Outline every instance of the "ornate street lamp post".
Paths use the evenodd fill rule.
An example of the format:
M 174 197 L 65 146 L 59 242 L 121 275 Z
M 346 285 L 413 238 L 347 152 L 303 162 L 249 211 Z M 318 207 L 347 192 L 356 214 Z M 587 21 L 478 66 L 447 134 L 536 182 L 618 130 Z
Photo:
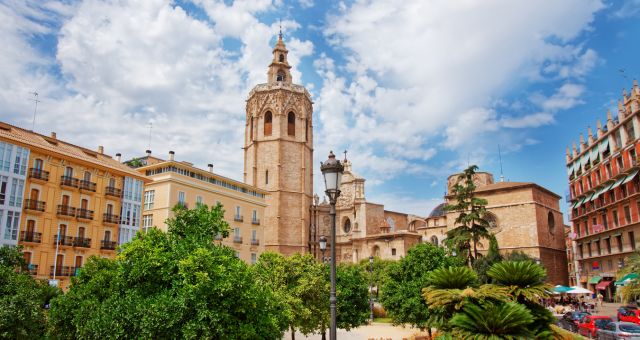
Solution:
M 325 263 L 325 253 L 327 245 L 327 239 L 323 234 L 319 239 L 319 246 L 322 253 L 322 262 Z
M 370 273 L 369 297 L 370 311 L 370 322 L 372 323 L 374 320 L 374 314 L 373 309 L 374 305 L 373 296 L 373 272 L 374 258 L 372 254 L 369 258 L 369 267 L 368 269 Z
M 335 156 L 331 150 L 328 159 L 323 163 L 321 163 L 321 170 L 325 182 L 326 194 L 329 198 L 330 204 L 331 228 L 331 265 L 330 276 L 331 280 L 330 301 L 330 312 L 331 316 L 330 327 L 330 340 L 336 340 L 336 280 L 336 211 L 335 206 L 340 193 L 341 178 L 344 170 L 344 168 L 340 161 L 335 159 Z

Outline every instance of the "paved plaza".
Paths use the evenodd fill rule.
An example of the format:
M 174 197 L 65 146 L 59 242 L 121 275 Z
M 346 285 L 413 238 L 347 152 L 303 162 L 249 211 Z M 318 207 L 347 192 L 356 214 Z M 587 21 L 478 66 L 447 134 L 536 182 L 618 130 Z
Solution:
M 373 324 L 364 326 L 348 331 L 340 329 L 337 332 L 338 338 L 342 340 L 366 340 L 370 339 L 381 340 L 397 340 L 408 339 L 419 331 L 413 328 L 408 327 L 404 328 L 400 326 L 394 326 L 388 323 L 374 323 Z M 321 340 L 321 335 L 313 334 L 315 335 L 305 336 L 297 331 L 295 336 L 296 340 L 302 339 L 313 340 Z M 287 331 L 282 339 L 291 339 L 291 333 Z M 328 339 L 329 335 L 327 330 L 326 338 Z

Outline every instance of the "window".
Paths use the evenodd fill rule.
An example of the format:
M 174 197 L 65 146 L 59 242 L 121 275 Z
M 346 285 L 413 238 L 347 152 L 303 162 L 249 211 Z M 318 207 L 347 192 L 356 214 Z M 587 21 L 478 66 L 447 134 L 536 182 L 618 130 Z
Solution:
M 22 206 L 22 202 L 24 189 L 24 180 L 20 179 L 12 178 L 11 189 L 9 199 L 9 206 L 17 207 L 21 207 Z
M 601 245 L 599 240 L 594 242 L 596 242 L 596 244 L 597 254 L 600 255 L 602 255 L 601 250 Z
M 111 231 L 107 230 L 104 233 L 104 241 L 110 241 L 111 239 Z
M 555 232 L 555 220 L 552 212 L 550 210 L 548 213 L 548 229 L 550 234 L 554 234 Z
M 115 188 L 116 183 L 115 182 L 115 178 L 109 178 L 108 186 L 111 188 Z
M 235 253 L 235 257 L 238 258 L 240 258 L 240 254 L 237 250 Z
M 146 233 L 150 228 L 154 227 L 153 226 L 153 215 L 151 214 L 147 214 L 149 215 L 143 215 L 143 219 L 142 223 L 143 229 Z
M 18 232 L 20 217 L 20 212 L 7 211 L 7 217 L 5 227 L 5 231 L 4 240 L 17 240 Z
M 65 176 L 68 177 L 72 177 L 73 175 L 73 168 L 71 167 L 66 167 L 65 170 Z
M 15 161 L 13 173 L 21 175 L 25 175 L 28 160 L 29 150 L 25 148 L 20 147 L 16 147 L 16 152 Z
M 5 203 L 6 195 L 8 183 L 8 177 L 6 176 L 0 176 L 0 205 L 6 204 Z M 0 145 L 1 147 L 1 143 Z
M 392 248 L 391 250 L 391 254 L 392 256 L 396 256 L 396 248 Z
M 241 236 L 240 229 L 239 227 L 235 227 L 234 230 L 234 236 L 235 238 L 239 238 Z
M 253 141 L 253 133 L 254 125 L 254 121 L 253 117 L 251 117 L 250 122 L 250 141 Z
M 251 233 L 252 237 L 251 240 L 253 241 L 257 241 L 257 230 L 252 230 L 252 235 Z
M 269 184 L 269 173 L 267 169 L 265 172 L 265 184 Z
M 633 231 L 632 231 L 628 232 L 628 233 L 630 245 L 632 250 L 634 250 L 636 249 L 636 245 L 635 236 Z
M 608 222 L 606 212 L 605 212 L 601 214 L 601 217 L 603 224 L 605 230 L 608 230 Z
M 308 124 L 308 119 L 305 119 L 305 141 L 308 141 L 308 134 L 309 126 L 308 128 L 309 122 Z
M 132 213 L 131 226 L 136 227 L 138 224 L 138 220 L 137 218 L 140 214 L 140 206 L 135 204 L 133 204 L 132 207 Z
M 586 177 L 587 183 L 587 189 L 591 189 L 592 187 L 592 182 L 591 177 L 590 175 Z
M 631 222 L 631 215 L 629 206 L 625 206 L 623 207 L 625 218 L 625 224 L 630 224 Z
M 201 196 L 196 196 L 196 204 L 199 205 L 203 204 L 203 197 Z
M 622 237 L 622 235 L 617 235 L 616 238 L 617 247 L 619 252 L 622 252 L 623 248 Z
M 435 235 L 430 238 L 430 241 L 433 245 L 438 246 L 439 241 L 438 240 L 437 235 L 436 237 Z
M 584 244 L 581 244 L 579 247 L 579 253 L 581 260 L 584 256 Z
M 289 112 L 288 114 L 287 121 L 287 127 L 288 135 L 291 136 L 295 136 L 295 115 L 293 112 Z
M 284 72 L 282 71 L 278 71 L 276 78 L 276 81 L 281 82 L 285 81 L 286 77 Z
M 635 149 L 631 149 L 629 152 L 629 158 L 630 162 L 629 163 L 631 166 L 635 166 L 637 163 L 636 158 L 636 154 Z
M 610 238 L 606 238 L 605 241 L 605 245 L 607 253 L 607 254 L 611 254 L 611 242 Z
M 13 145 L 2 142 L 0 142 L 0 171 L 10 172 L 9 171 L 10 169 L 11 157 L 13 150 Z
M 585 221 L 584 226 L 585 236 L 590 234 L 589 233 L 588 223 L 589 222 Z
M 280 63 L 284 62 L 284 56 L 285 55 L 281 54 L 279 56 L 279 62 L 282 62 Z
M 251 253 L 251 264 L 255 264 L 257 261 L 257 254 L 255 253 Z
M 84 174 L 83 179 L 86 181 L 91 181 L 91 172 L 87 171 L 85 171 Z
M 629 121 L 625 126 L 628 138 L 628 142 L 635 140 L 636 136 L 635 135 L 635 130 L 633 125 L 633 121 Z
M 592 257 L 592 250 L 591 243 L 587 243 L 588 255 L 590 257 Z
M 153 209 L 155 196 L 155 190 L 149 190 L 144 192 L 144 209 L 146 210 Z
M 615 210 L 612 210 L 613 219 L 614 227 L 618 227 L 619 225 L 617 210 L 613 209 Z
M 240 206 L 236 206 L 235 213 L 235 219 L 240 219 L 241 217 L 241 208 Z
M 623 145 L 622 144 L 621 132 L 619 128 L 615 133 L 614 136 L 616 145 L 619 150 Z
M 186 195 L 185 192 L 179 191 L 178 194 L 178 201 L 180 204 L 184 204 L 186 199 Z
M 270 136 L 272 133 L 272 113 L 269 111 L 268 110 L 265 114 L 264 121 L 264 135 L 266 136 Z
M 258 221 L 257 212 L 258 211 L 254 210 L 252 212 L 252 222 L 254 222 L 254 223 Z
M 627 189 L 626 184 L 622 184 L 620 185 L 621 197 L 623 198 L 627 196 Z
M 616 159 L 616 163 L 618 168 L 618 172 L 622 171 L 624 169 L 624 165 L 622 157 L 617 157 Z
M 600 169 L 597 169 L 595 172 L 596 182 L 599 184 L 601 181 L 601 174 Z
M 351 223 L 349 218 L 346 218 L 343 225 L 343 230 L 345 234 L 348 234 L 351 230 Z

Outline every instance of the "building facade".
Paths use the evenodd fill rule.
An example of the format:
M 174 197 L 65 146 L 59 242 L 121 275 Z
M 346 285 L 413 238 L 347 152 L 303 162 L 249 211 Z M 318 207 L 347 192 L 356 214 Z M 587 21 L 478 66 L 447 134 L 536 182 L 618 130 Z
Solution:
M 18 244 L 18 233 L 20 229 L 25 184 L 27 176 L 27 165 L 29 157 L 29 149 L 19 145 L 14 144 L 8 141 L 0 140 L 0 246 L 14 246 Z
M 606 299 L 612 299 L 616 292 L 616 288 L 613 283 L 618 269 L 624 266 L 626 258 L 636 251 L 637 241 L 636 237 L 640 232 L 640 181 L 637 155 L 639 151 L 638 134 L 640 130 L 640 89 L 636 80 L 630 92 L 623 91 L 622 100 L 618 102 L 618 115 L 614 118 L 611 112 L 607 112 L 607 120 L 604 126 L 598 120 L 595 135 L 590 127 L 586 140 L 581 134 L 578 147 L 574 142 L 571 150 L 567 149 L 566 157 L 571 203 L 571 218 L 573 230 L 570 236 L 574 243 L 576 250 L 575 256 L 577 261 L 576 276 L 580 284 L 590 289 L 602 292 Z
M 224 217 L 230 227 L 229 237 L 215 236 L 215 240 L 235 250 L 238 257 L 249 263 L 254 263 L 265 248 L 263 241 L 265 236 L 265 227 L 262 218 L 265 214 L 266 202 L 266 192 L 246 184 L 213 173 L 213 166 L 209 164 L 209 171 L 194 167 L 191 163 L 175 161 L 175 154 L 170 151 L 168 161 L 152 156 L 149 150 L 147 156 L 137 160 L 141 166 L 136 169 L 140 175 L 144 175 L 151 181 L 144 186 L 144 202 L 142 212 L 142 226 L 145 231 L 154 226 L 166 232 L 167 228 L 165 221 L 173 216 L 172 208 L 179 204 L 193 209 L 197 204 L 205 204 L 209 206 L 222 205 L 225 211 Z
M 246 106 L 246 121 L 244 151 L 244 182 L 267 192 L 264 220 L 265 232 L 264 248 L 287 255 L 307 252 L 309 245 L 310 210 L 313 194 L 313 134 L 312 117 L 313 109 L 310 95 L 303 86 L 293 84 L 287 59 L 288 52 L 280 34 L 276 45 L 273 50 L 273 59 L 268 68 L 268 82 L 254 87 L 249 94 Z
M 0 122 L 0 145 L 4 145 L 4 156 L 8 152 L 13 154 L 11 166 L 18 176 L 25 176 L 24 179 L 6 176 L 11 185 L 7 197 L 10 206 L 22 210 L 8 210 L 3 226 L 5 233 L 11 236 L 11 241 L 24 247 L 23 252 L 32 274 L 38 278 L 53 279 L 64 288 L 68 285 L 70 276 L 74 276 L 90 256 L 113 257 L 120 237 L 120 224 L 140 224 L 140 216 L 131 216 L 128 221 L 122 221 L 119 214 L 123 203 L 122 192 L 123 184 L 127 181 L 144 182 L 144 177 L 104 153 L 102 146 L 96 151 L 76 146 L 58 139 L 55 133 L 45 136 Z M 136 188 L 141 196 L 142 184 Z M 9 222 L 10 212 L 14 215 Z

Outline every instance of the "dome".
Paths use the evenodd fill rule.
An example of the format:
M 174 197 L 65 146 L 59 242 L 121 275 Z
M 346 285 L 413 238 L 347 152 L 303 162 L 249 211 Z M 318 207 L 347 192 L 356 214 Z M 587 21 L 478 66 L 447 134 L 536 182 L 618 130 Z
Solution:
M 441 203 L 434 208 L 429 215 L 429 218 L 438 217 L 444 216 L 445 214 L 444 208 L 446 205 L 446 203 Z

